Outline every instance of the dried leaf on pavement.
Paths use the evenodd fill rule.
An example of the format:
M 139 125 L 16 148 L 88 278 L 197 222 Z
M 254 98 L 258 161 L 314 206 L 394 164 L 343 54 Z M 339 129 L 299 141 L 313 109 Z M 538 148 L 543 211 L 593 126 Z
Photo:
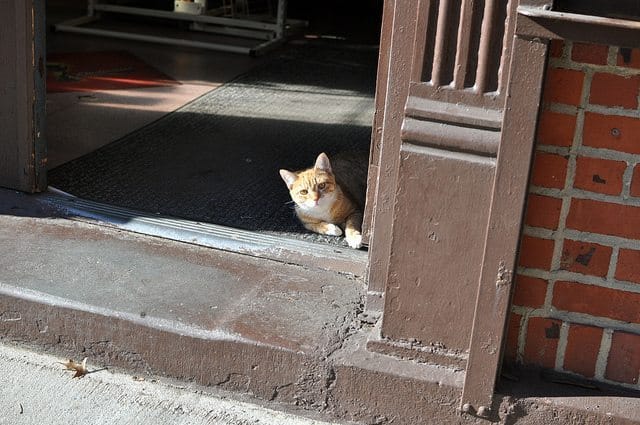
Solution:
M 88 373 L 88 370 L 86 366 L 87 359 L 86 356 L 80 364 L 76 362 L 72 359 L 70 359 L 66 362 L 59 362 L 65 366 L 66 370 L 73 370 L 76 372 L 73 377 L 74 378 L 78 377 L 78 378 L 82 377 Z

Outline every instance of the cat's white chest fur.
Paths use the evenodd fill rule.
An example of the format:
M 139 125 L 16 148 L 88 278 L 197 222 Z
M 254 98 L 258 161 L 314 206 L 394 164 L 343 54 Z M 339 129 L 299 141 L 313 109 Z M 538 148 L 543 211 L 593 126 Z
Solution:
M 327 222 L 332 222 L 331 208 L 335 202 L 336 196 L 335 191 L 329 195 L 322 196 L 319 200 L 317 204 L 312 200 L 308 200 L 301 204 L 297 204 L 297 208 L 307 216 L 316 219 Z

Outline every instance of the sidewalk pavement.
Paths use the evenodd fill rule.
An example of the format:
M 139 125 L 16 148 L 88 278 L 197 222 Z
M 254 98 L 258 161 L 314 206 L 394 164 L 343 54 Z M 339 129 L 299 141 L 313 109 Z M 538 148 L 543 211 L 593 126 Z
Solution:
M 136 377 L 107 369 L 100 370 L 87 363 L 88 374 L 80 378 L 73 378 L 74 372 L 68 370 L 60 363 L 69 360 L 32 351 L 5 343 L 0 343 L 0 425 L 7 425 L 94 425 L 111 424 L 160 425 L 164 424 L 197 425 L 202 424 L 223 425 L 325 425 L 329 423 L 290 414 L 232 398 L 213 389 L 204 393 L 202 388 L 188 383 L 178 383 L 150 377 Z

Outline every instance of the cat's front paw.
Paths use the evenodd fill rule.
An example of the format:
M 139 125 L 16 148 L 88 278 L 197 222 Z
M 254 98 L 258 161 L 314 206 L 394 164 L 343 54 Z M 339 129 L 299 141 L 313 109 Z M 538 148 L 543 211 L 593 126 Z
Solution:
M 353 248 L 357 249 L 361 247 L 362 245 L 362 235 L 359 233 L 352 233 L 347 235 L 345 239 L 350 247 Z
M 323 233 L 327 235 L 337 236 L 341 236 L 343 233 L 341 228 L 334 224 L 330 223 L 328 223 Z

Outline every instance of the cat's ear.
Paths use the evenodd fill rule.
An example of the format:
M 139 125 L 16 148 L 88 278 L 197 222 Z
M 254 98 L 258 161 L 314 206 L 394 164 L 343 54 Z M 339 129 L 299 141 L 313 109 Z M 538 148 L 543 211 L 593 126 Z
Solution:
M 330 162 L 328 157 L 323 151 L 317 158 L 314 167 L 316 169 L 328 172 L 332 172 L 332 170 Z
M 284 169 L 280 169 L 279 171 L 282 178 L 286 184 L 290 190 L 293 184 L 297 179 L 297 174 L 293 172 Z

